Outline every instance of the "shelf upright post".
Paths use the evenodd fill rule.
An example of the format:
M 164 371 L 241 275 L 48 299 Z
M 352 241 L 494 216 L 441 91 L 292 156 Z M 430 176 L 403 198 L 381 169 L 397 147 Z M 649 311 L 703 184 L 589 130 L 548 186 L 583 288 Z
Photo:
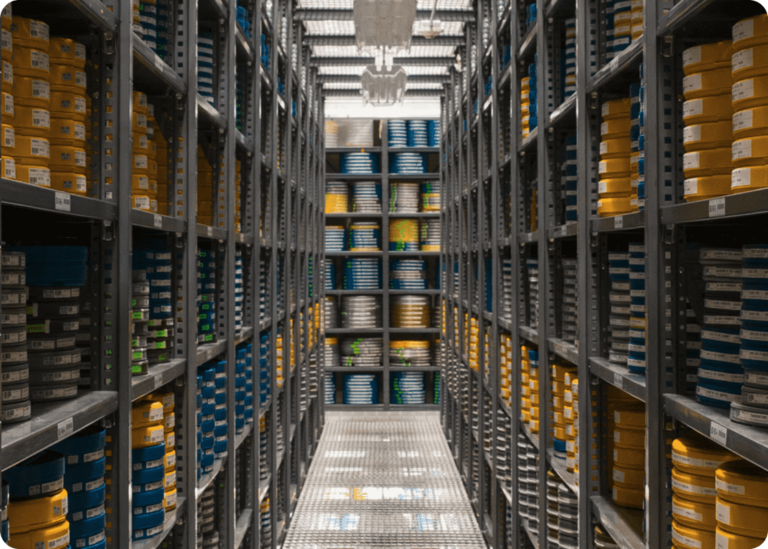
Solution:
M 279 326 L 278 311 L 278 272 L 277 265 L 279 258 L 279 220 L 280 216 L 278 190 L 278 160 L 280 152 L 278 145 L 278 110 L 279 88 L 278 84 L 279 42 L 279 2 L 272 2 L 272 41 L 270 49 L 270 64 L 272 88 L 272 99 L 269 116 L 270 147 L 267 158 L 271 175 L 269 195 L 271 208 L 269 237 L 271 246 L 269 281 L 270 293 L 270 347 L 269 360 L 271 391 L 271 400 L 268 411 L 269 449 L 269 463 L 271 478 L 269 494 L 272 541 L 272 549 L 277 547 L 278 506 L 277 501 L 278 466 L 277 461 L 278 396 L 277 373 L 277 330 Z
M 326 278 L 326 255 L 325 238 L 327 218 L 324 203 L 324 198 L 326 190 L 325 158 L 325 100 L 322 94 L 322 84 L 317 84 L 316 91 L 317 96 L 315 109 L 318 117 L 319 132 L 323 140 L 318 145 L 316 164 L 318 169 L 319 181 L 323 203 L 319 210 L 320 232 L 318 236 L 319 251 L 321 259 L 320 280 L 323 301 L 321 313 L 325 314 Z M 318 401 L 320 413 L 319 430 L 324 426 L 325 400 L 325 381 L 326 377 L 325 368 L 325 320 L 323 315 L 322 323 L 323 328 L 321 336 L 323 340 L 318 357 Z M 332 399 L 335 401 L 335 394 Z
M 485 405 L 486 400 L 485 325 L 484 311 L 486 290 L 484 253 L 486 229 L 484 190 L 486 177 L 486 146 L 483 110 L 484 96 L 483 63 L 485 50 L 483 41 L 484 9 L 485 0 L 476 0 L 475 5 L 476 12 L 475 53 L 476 97 L 478 108 L 477 117 L 475 158 L 476 194 L 476 214 L 474 218 L 475 243 L 470 258 L 477 268 L 477 276 L 475 280 L 476 287 L 469 299 L 470 310 L 476 313 L 478 330 L 477 355 L 478 369 L 476 370 L 477 382 L 478 429 L 477 433 L 479 482 L 477 499 L 481 531 L 489 538 L 491 533 L 487 531 L 486 516 L 486 489 L 485 448 L 483 441 L 486 422 Z M 475 307 L 475 295 L 479 299 Z
M 450 149 L 447 136 L 450 121 L 451 87 L 446 84 L 441 102 L 441 130 L 440 139 L 441 173 L 442 178 L 440 212 L 441 236 L 440 271 L 438 275 L 441 285 L 441 293 L 438 297 L 438 303 L 444 313 L 445 320 L 441 320 L 441 333 L 438 338 L 440 347 L 435 353 L 439 353 L 441 366 L 440 381 L 445 389 L 441 391 L 440 411 L 442 427 L 449 444 L 455 442 L 450 431 L 452 423 L 450 419 L 450 411 L 447 403 L 450 399 L 445 381 L 448 368 L 447 366 L 448 358 L 447 354 L 448 344 L 447 338 L 448 330 L 448 316 L 449 304 L 448 297 L 452 283 L 449 279 L 447 268 L 450 256 L 450 234 L 449 225 L 450 214 L 447 208 L 447 196 L 454 196 L 449 192 L 450 186 L 449 182 L 450 164 L 448 153 Z M 454 81 L 453 68 L 448 68 L 450 81 Z
M 183 292 L 184 307 L 179 316 L 180 329 L 177 338 L 183 358 L 188 362 L 184 386 L 188 389 L 182 404 L 180 443 L 179 452 L 180 493 L 187 498 L 187 512 L 180 546 L 190 546 L 196 543 L 198 521 L 196 497 L 197 477 L 196 430 L 196 402 L 192 388 L 197 388 L 197 344 L 196 335 L 197 313 L 197 243 L 196 222 L 197 186 L 196 182 L 197 166 L 198 119 L 197 102 L 197 45 L 193 37 L 197 37 L 198 5 L 194 0 L 186 0 L 183 5 L 183 15 L 180 19 L 179 31 L 185 38 L 179 52 L 187 90 L 184 100 L 183 117 L 180 124 L 181 138 L 174 143 L 177 148 L 183 147 L 185 154 L 176 156 L 179 160 L 179 168 L 183 175 L 174 179 L 173 186 L 176 193 L 181 192 L 184 198 L 184 207 L 177 206 L 178 200 L 174 201 L 175 214 L 187 220 L 187 231 L 181 238 L 180 248 L 184 251 L 179 279 Z
M 513 3 L 510 7 L 510 46 L 511 52 L 510 69 L 509 126 L 510 160 L 508 172 L 510 180 L 511 205 L 510 210 L 510 233 L 506 235 L 509 242 L 509 257 L 511 264 L 511 279 L 510 284 L 513 291 L 513 299 L 517 300 L 521 295 L 521 250 L 519 240 L 522 222 L 520 206 L 515 203 L 520 194 L 520 154 L 518 148 L 521 138 L 520 97 L 520 83 L 518 55 L 518 47 L 521 41 L 517 10 L 517 6 Z M 514 533 L 514 540 L 518 540 L 520 536 L 519 493 L 517 489 L 519 480 L 517 439 L 522 431 L 520 417 L 521 379 L 520 370 L 522 362 L 519 306 L 513 303 L 510 326 L 511 354 L 512 365 L 511 394 L 512 412 L 510 422 L 510 441 L 511 451 L 510 455 L 512 475 L 511 505 L 512 509 L 511 522 L 508 526 Z
M 224 51 L 219 55 L 223 62 L 220 67 L 218 107 L 226 122 L 226 131 L 220 134 L 220 149 L 223 149 L 224 169 L 219 171 L 219 186 L 218 201 L 224 200 L 225 210 L 224 275 L 223 294 L 225 306 L 221 311 L 223 315 L 227 380 L 227 420 L 228 428 L 227 463 L 224 470 L 223 508 L 221 517 L 225 523 L 220 531 L 223 535 L 224 546 L 234 546 L 236 515 L 236 441 L 235 388 L 236 367 L 234 314 L 235 308 L 234 284 L 235 280 L 235 134 L 237 130 L 235 117 L 236 59 L 236 31 L 237 3 L 233 0 L 228 3 L 228 18 L 219 27 L 225 29 L 225 35 L 218 40 Z M 217 319 L 220 328 L 218 333 L 222 334 L 222 320 Z M 224 194 L 220 192 L 224 185 Z
M 592 281 L 592 242 L 589 229 L 591 213 L 591 180 L 588 176 L 590 163 L 591 145 L 589 129 L 593 125 L 590 118 L 595 115 L 585 90 L 590 77 L 589 64 L 590 57 L 589 8 L 576 3 L 577 34 L 576 111 L 578 133 L 577 146 L 577 172 L 580 176 L 577 191 L 577 216 L 578 222 L 577 251 L 578 295 L 581 303 L 578 309 L 578 329 L 579 353 L 578 376 L 579 383 L 578 418 L 592 418 L 592 378 L 589 367 L 588 356 L 597 356 L 597 349 L 593 348 L 592 335 L 597 329 L 594 322 L 596 312 L 591 311 L 593 288 Z M 592 457 L 591 443 L 594 430 L 589 419 L 579 424 L 578 445 L 580 449 L 578 459 L 578 480 L 581 493 L 578 518 L 578 547 L 589 547 L 593 545 L 593 534 L 592 515 L 589 498 L 599 488 L 591 473 Z
M 254 42 L 254 58 L 253 81 L 248 88 L 253 92 L 247 103 L 252 110 L 250 114 L 253 126 L 251 137 L 252 142 L 250 183 L 251 189 L 251 212 L 248 216 L 252 221 L 248 231 L 252 238 L 251 253 L 248 263 L 243 262 L 243 268 L 247 268 L 251 281 L 250 287 L 254 293 L 252 297 L 251 324 L 253 328 L 252 345 L 253 382 L 254 388 L 260 387 L 261 295 L 261 286 L 260 267 L 262 250 L 261 245 L 261 201 L 262 163 L 261 130 L 264 119 L 261 107 L 262 83 L 261 73 L 262 69 L 262 46 L 260 38 L 262 31 L 262 0 L 253 0 Z M 250 486 L 252 510 L 250 529 L 250 549 L 259 549 L 261 544 L 260 527 L 261 521 L 260 504 L 258 497 L 260 490 L 260 419 L 261 403 L 260 392 L 254 390 L 253 397 L 254 412 L 251 445 L 250 467 L 252 472 Z
M 294 179 L 293 144 L 293 123 L 292 110 L 293 88 L 293 72 L 292 55 L 293 33 L 292 10 L 294 0 L 289 0 L 283 5 L 286 30 L 286 40 L 283 53 L 285 82 L 284 105 L 285 112 L 283 138 L 282 144 L 285 148 L 285 165 L 280 167 L 284 175 L 284 183 L 283 187 L 285 216 L 285 237 L 283 253 L 283 280 L 285 313 L 283 319 L 283 407 L 281 417 L 283 428 L 283 452 L 281 462 L 277 464 L 278 468 L 283 467 L 283 489 L 282 496 L 284 513 L 282 533 L 288 530 L 290 520 L 290 491 L 292 448 L 291 439 L 292 409 L 291 394 L 293 366 L 291 356 L 294 340 L 289 324 L 293 318 L 294 304 L 298 307 L 298 296 L 294 293 L 295 278 L 292 274 L 293 256 L 293 229 L 294 219 L 292 207 L 293 201 L 293 193 L 296 183 Z M 282 540 L 276 539 L 276 543 L 280 544 Z
M 499 516 L 500 504 L 499 506 L 500 493 L 496 471 L 498 455 L 497 432 L 499 408 L 500 392 L 500 357 L 498 320 L 500 312 L 500 279 L 501 271 L 499 245 L 499 222 L 501 218 L 499 183 L 499 153 L 501 148 L 499 140 L 500 126 L 499 84 L 500 70 L 499 66 L 500 58 L 498 24 L 500 15 L 497 1 L 490 1 L 491 28 L 490 33 L 492 48 L 492 54 L 490 59 L 492 81 L 490 114 L 492 147 L 489 158 L 491 166 L 491 204 L 487 205 L 491 212 L 491 250 L 492 286 L 491 290 L 492 302 L 490 353 L 492 400 L 492 454 L 491 461 L 494 467 L 492 474 L 494 478 L 491 488 L 491 523 L 494 527 L 493 540 L 498 547 L 503 543 L 501 536 L 503 531 L 502 522 L 506 517 Z
M 390 197 L 388 202 L 382 201 L 382 217 L 380 254 L 382 265 L 382 296 L 383 356 L 382 372 L 383 396 L 383 406 L 385 410 L 389 410 L 391 397 L 390 392 L 390 352 L 389 345 L 391 338 L 391 310 L 389 285 L 390 273 L 389 231 L 390 225 L 390 212 L 392 201 L 392 190 L 390 180 L 388 125 L 389 120 L 381 120 L 381 137 L 380 158 L 382 197 Z
M 537 0 L 537 14 L 535 24 L 537 28 L 536 44 L 537 58 L 536 68 L 539 97 L 537 103 L 538 114 L 537 159 L 537 174 L 538 196 L 537 231 L 539 235 L 538 244 L 538 264 L 539 312 L 538 325 L 539 347 L 539 469 L 538 473 L 539 489 L 539 502 L 547 502 L 547 450 L 550 441 L 549 426 L 549 397 L 550 359 L 548 347 L 548 314 L 553 304 L 548 291 L 550 287 L 548 242 L 546 229 L 547 215 L 547 185 L 549 174 L 547 156 L 543 154 L 547 147 L 547 137 L 544 124 L 547 116 L 546 96 L 545 92 L 547 85 L 546 80 L 548 76 L 544 53 L 546 45 L 545 24 L 546 0 Z M 539 525 L 547 525 L 547 505 L 539 505 Z M 542 528 L 540 530 L 540 541 L 545 539 Z
M 109 194 L 102 188 L 102 199 L 117 200 L 117 219 L 111 229 L 104 227 L 105 232 L 113 232 L 115 241 L 112 271 L 112 276 L 118 283 L 111 289 L 116 298 L 117 314 L 113 321 L 116 326 L 116 353 L 118 404 L 116 434 L 113 438 L 112 484 L 109 488 L 113 508 L 112 513 L 113 518 L 111 536 L 113 540 L 130 539 L 132 532 L 132 516 L 130 512 L 132 492 L 131 436 L 132 378 L 130 367 L 131 341 L 131 322 L 130 318 L 132 278 L 131 253 L 132 249 L 131 188 L 127 185 L 117 185 Z M 112 92 L 116 98 L 116 104 L 111 105 L 115 113 L 112 138 L 130 135 L 132 124 L 133 58 L 132 8 L 130 2 L 119 2 L 116 7 L 119 17 L 115 60 L 116 68 L 113 77 L 122 84 L 114 87 Z M 116 154 L 116 171 L 121 181 L 131 181 L 133 161 L 131 147 L 118 147 Z M 107 148 L 102 143 L 102 149 L 106 154 Z M 102 124 L 102 132 L 107 127 Z M 99 304 L 104 296 L 99 296 Z
M 672 3 L 668 0 L 659 0 L 645 4 L 645 52 L 644 65 L 646 93 L 645 118 L 646 228 L 646 295 L 651 296 L 647 300 L 646 355 L 648 359 L 646 371 L 646 477 L 648 481 L 645 506 L 645 523 L 656 526 L 647 530 L 646 543 L 647 549 L 660 549 L 668 545 L 671 513 L 665 426 L 666 422 L 663 413 L 664 393 L 674 392 L 675 382 L 677 326 L 685 323 L 684 303 L 680 302 L 672 282 L 677 272 L 674 234 L 661 224 L 661 207 L 674 202 L 674 161 L 675 133 L 675 102 L 674 63 L 671 45 L 655 35 L 659 22 Z

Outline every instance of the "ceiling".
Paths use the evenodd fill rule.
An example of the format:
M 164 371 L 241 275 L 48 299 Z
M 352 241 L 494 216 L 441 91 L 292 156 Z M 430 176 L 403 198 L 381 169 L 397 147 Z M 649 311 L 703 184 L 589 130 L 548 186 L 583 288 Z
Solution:
M 299 0 L 294 17 L 302 20 L 305 26 L 305 41 L 311 45 L 313 62 L 319 67 L 319 74 L 325 90 L 335 90 L 328 95 L 358 97 L 360 88 L 359 77 L 367 64 L 372 62 L 370 56 L 359 54 L 355 41 L 355 28 L 352 16 L 353 0 Z M 428 40 L 414 32 L 410 52 L 396 54 L 396 63 L 402 65 L 408 75 L 406 91 L 420 96 L 431 91 L 438 93 L 442 90 L 454 58 L 456 44 L 463 38 L 465 21 L 473 20 L 474 15 L 471 11 L 472 0 L 437 0 L 437 10 L 435 19 L 443 22 L 444 30 L 436 40 Z M 417 20 L 428 20 L 436 0 L 417 0 Z

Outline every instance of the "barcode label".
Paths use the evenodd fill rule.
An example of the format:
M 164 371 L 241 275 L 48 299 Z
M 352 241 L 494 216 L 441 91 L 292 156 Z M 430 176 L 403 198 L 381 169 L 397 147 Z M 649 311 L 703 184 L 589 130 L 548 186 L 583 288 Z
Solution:
M 71 211 L 71 195 L 65 193 L 59 192 L 55 192 L 55 209 L 59 211 Z

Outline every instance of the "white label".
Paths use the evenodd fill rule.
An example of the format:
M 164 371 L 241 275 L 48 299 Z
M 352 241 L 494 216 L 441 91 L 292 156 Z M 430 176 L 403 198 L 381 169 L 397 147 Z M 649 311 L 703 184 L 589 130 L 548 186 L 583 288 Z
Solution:
M 726 492 L 730 494 L 741 495 L 745 495 L 745 489 L 743 485 L 734 485 L 718 479 L 716 479 L 716 490 Z
M 614 377 L 613 382 L 614 385 L 619 388 L 623 388 L 623 376 L 619 373 L 614 373 Z M 618 412 L 615 413 L 618 415 Z
M 73 418 L 68 418 L 63 421 L 58 423 L 57 428 L 57 439 L 60 440 L 69 436 L 73 433 Z
M 2 61 L 2 77 L 3 81 L 13 84 L 13 69 L 12 64 L 6 61 Z
M 692 75 L 688 76 L 683 79 L 683 89 L 684 93 L 696 91 L 702 88 L 702 73 L 697 73 Z
M 724 505 L 718 500 L 716 503 L 716 520 L 725 524 L 728 525 L 730 524 L 730 507 Z
M 207 226 L 207 233 L 208 237 L 212 237 L 213 235 L 213 229 L 211 226 Z
M 86 75 L 84 72 L 80 71 L 75 71 L 75 86 L 84 88 L 87 86 L 87 82 Z
M 732 159 L 737 160 L 746 158 L 750 158 L 752 155 L 752 139 L 745 139 L 734 142 L 732 146 Z M 732 180 L 733 183 L 733 177 Z
M 740 168 L 738 169 L 734 169 L 732 173 L 731 188 L 735 188 L 747 186 L 751 185 L 751 168 Z
M 726 446 L 727 442 L 727 428 L 715 422 L 711 422 L 710 427 L 710 437 L 721 445 Z
M 163 224 L 162 216 L 158 214 L 154 214 L 153 224 L 155 228 L 159 228 L 160 229 L 162 228 Z
M 684 154 L 683 159 L 683 164 L 684 170 L 689 170 L 699 168 L 700 164 L 700 152 L 693 152 Z
M 728 538 L 724 536 L 720 533 L 716 531 L 716 549 L 728 549 Z
M 692 195 L 697 194 L 698 188 L 698 181 L 697 177 L 692 179 L 688 179 L 684 181 L 684 195 Z
M 703 113 L 703 99 L 695 99 L 697 100 L 685 101 L 683 105 L 683 119 L 693 116 L 697 116 Z
M 4 129 L 3 136 L 3 147 L 15 148 L 15 133 L 13 127 L 8 127 Z
M 685 67 L 689 65 L 701 62 L 701 46 L 690 48 L 683 52 L 683 66 Z
M 75 112 L 81 114 L 86 114 L 87 106 L 85 97 L 81 96 L 75 96 Z
M 39 69 L 46 72 L 50 72 L 49 65 L 49 58 L 47 54 L 33 49 L 30 53 L 31 63 L 31 67 L 35 69 Z
M 747 19 L 742 21 L 741 21 L 733 26 L 732 31 L 733 43 L 735 44 L 739 41 L 751 38 L 754 36 L 754 23 L 752 19 Z
M 686 509 L 679 506 L 673 502 L 672 507 L 673 515 L 678 515 L 686 518 L 690 520 L 698 522 L 702 522 L 702 514 L 696 512 L 691 509 Z
M 753 49 L 749 48 L 735 53 L 732 57 L 732 72 L 737 72 L 737 71 L 749 68 L 753 66 Z
M 624 225 L 623 221 L 625 216 L 622 215 L 614 217 L 614 228 L 617 229 L 622 229 Z
M 618 483 L 624 483 L 625 481 L 625 476 L 624 472 L 614 468 L 613 471 L 613 480 Z
M 753 126 L 753 113 L 752 109 L 746 109 L 748 110 L 740 111 L 733 115 L 733 131 L 735 132 L 752 128 Z
M 701 140 L 701 126 L 697 125 L 693 126 L 686 126 L 684 129 L 684 143 L 690 143 L 697 142 Z
M 672 533 L 673 539 L 677 541 L 681 544 L 685 546 L 692 547 L 699 549 L 701 548 L 701 542 L 682 535 L 673 528 Z
M 709 202 L 709 218 L 724 216 L 726 211 L 725 198 L 721 197 L 719 198 L 711 199 Z
M 154 64 L 157 70 L 162 73 L 163 71 L 167 66 L 166 64 L 159 56 L 155 55 L 154 60 Z
M 55 201 L 54 205 L 56 210 L 61 211 L 71 211 L 71 195 L 67 193 L 55 192 Z
M 748 79 L 735 83 L 732 87 L 732 102 L 736 102 L 741 100 L 745 100 L 754 97 L 754 79 Z
M 86 130 L 84 124 L 78 122 L 74 122 L 74 138 L 77 140 L 84 141 L 86 138 Z
M 1 48 L 4 50 L 8 50 L 12 51 L 12 33 L 2 28 Z
M 50 158 L 50 144 L 47 139 L 31 138 L 30 141 L 30 149 L 31 155 L 43 158 Z

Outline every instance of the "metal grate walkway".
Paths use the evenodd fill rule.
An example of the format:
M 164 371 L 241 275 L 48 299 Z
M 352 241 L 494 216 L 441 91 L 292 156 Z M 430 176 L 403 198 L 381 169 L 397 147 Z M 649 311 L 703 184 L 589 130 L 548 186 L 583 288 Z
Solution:
M 326 425 L 282 549 L 420 549 L 486 549 L 484 541 L 440 425 L 438 412 L 326 412 Z

